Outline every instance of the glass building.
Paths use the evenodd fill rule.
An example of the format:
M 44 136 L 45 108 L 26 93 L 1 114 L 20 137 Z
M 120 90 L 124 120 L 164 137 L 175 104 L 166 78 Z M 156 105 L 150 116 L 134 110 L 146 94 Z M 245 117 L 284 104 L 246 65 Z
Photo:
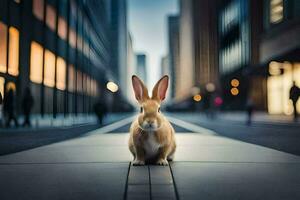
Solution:
M 44 115 L 49 114 L 55 116 L 60 113 L 68 114 L 69 113 L 91 113 L 94 103 L 104 92 L 107 75 L 110 71 L 111 55 L 110 18 L 109 1 L 101 0 L 88 0 L 90 1 L 73 0 L 0 0 L 0 91 L 5 97 L 5 91 L 11 87 L 15 91 L 18 99 L 17 105 L 21 105 L 21 100 L 26 87 L 30 88 L 34 96 L 35 103 L 34 108 L 34 113 Z

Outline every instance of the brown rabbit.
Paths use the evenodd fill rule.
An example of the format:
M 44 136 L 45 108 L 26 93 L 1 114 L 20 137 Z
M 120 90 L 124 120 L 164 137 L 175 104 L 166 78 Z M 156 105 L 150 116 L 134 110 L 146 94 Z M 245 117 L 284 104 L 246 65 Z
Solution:
M 156 84 L 153 89 L 151 98 L 149 97 L 147 88 L 143 83 L 135 74 L 132 78 L 132 82 L 135 95 L 137 100 L 140 105 L 140 113 L 135 121 L 131 125 L 130 129 L 129 148 L 134 157 L 133 165 L 143 165 L 146 163 L 155 163 L 159 165 L 169 165 L 167 160 L 171 161 L 175 152 L 176 147 L 175 138 L 175 133 L 174 129 L 168 120 L 164 117 L 160 111 L 160 106 L 161 102 L 165 99 L 166 92 L 168 87 L 168 76 L 163 76 Z

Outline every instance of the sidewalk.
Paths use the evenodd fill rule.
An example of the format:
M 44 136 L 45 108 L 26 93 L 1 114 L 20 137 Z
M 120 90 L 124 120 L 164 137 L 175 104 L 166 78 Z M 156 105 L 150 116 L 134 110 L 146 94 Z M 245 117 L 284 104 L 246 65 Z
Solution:
M 91 114 L 78 114 L 77 116 L 73 115 L 63 116 L 65 115 L 60 114 L 55 118 L 54 119 L 52 115 L 44 115 L 46 116 L 42 117 L 39 115 L 33 115 L 31 118 L 32 127 L 25 127 L 25 128 L 21 126 L 19 128 L 15 128 L 13 123 L 11 128 L 4 128 L 0 126 L 0 133 L 9 132 L 30 131 L 34 130 L 49 129 L 61 128 L 74 127 L 84 125 L 93 124 L 97 124 L 97 119 L 95 115 Z M 132 115 L 132 113 L 108 113 L 104 118 L 104 122 L 103 120 L 104 125 L 109 124 L 114 122 Z M 23 117 L 19 117 L 18 119 L 20 126 L 23 121 Z
M 254 112 L 252 118 L 252 122 L 254 123 L 261 124 L 282 125 L 287 125 L 300 126 L 300 117 L 297 123 L 293 121 L 293 116 L 289 115 L 271 115 L 265 112 Z M 214 115 L 214 119 L 233 122 L 244 123 L 247 121 L 247 113 L 245 112 L 215 112 Z M 210 120 L 204 112 L 184 113 L 178 113 L 184 118 L 185 115 L 188 119 L 197 119 L 198 122 L 200 120 L 205 121 Z M 172 116 L 176 116 L 176 113 L 167 113 L 167 114 Z
M 91 132 L 84 137 L 58 143 L 22 152 L 4 156 L 0 156 L 0 185 L 1 191 L 0 200 L 13 199 L 103 199 L 201 199 L 209 200 L 256 199 L 289 200 L 300 199 L 300 157 L 272 149 L 223 137 L 207 129 L 186 123 L 177 123 L 178 127 L 183 125 L 185 129 L 199 132 L 189 133 L 177 133 L 176 137 L 178 146 L 174 161 L 168 167 L 158 166 L 131 166 L 130 163 L 132 159 L 127 146 L 128 133 L 108 133 L 127 124 L 132 119 L 125 119 L 118 122 Z M 174 124 L 177 120 L 172 120 Z

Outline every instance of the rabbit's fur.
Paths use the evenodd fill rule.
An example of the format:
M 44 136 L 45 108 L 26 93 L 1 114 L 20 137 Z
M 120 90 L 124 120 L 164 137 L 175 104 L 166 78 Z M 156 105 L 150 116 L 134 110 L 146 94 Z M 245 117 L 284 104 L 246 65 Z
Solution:
M 173 156 L 176 150 L 175 133 L 174 129 L 168 120 L 161 114 L 160 110 L 160 106 L 161 102 L 165 99 L 166 92 L 168 87 L 168 76 L 163 76 L 156 84 L 153 89 L 151 98 L 149 97 L 147 88 L 144 84 L 135 74 L 132 78 L 132 82 L 135 96 L 140 105 L 141 111 L 137 118 L 131 125 L 130 129 L 129 148 L 134 157 L 133 165 L 143 165 L 146 163 L 154 163 L 160 165 L 168 165 L 168 161 L 173 160 Z

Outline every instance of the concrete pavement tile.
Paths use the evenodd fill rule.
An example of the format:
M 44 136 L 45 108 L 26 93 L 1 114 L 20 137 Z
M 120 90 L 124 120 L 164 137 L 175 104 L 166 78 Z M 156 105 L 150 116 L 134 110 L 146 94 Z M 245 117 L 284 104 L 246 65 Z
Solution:
M 176 198 L 175 191 L 173 185 L 151 185 L 152 199 L 153 200 L 175 200 Z
M 261 146 L 218 136 L 205 136 L 197 134 L 177 134 L 177 149 L 175 155 L 175 161 L 205 161 L 226 162 L 287 162 L 300 163 L 300 157 L 298 156 Z
M 80 200 L 85 199 L 123 199 L 129 163 L 90 163 L 86 164 L 82 163 L 83 164 L 37 164 L 15 165 L 0 165 L 0 186 L 1 190 L 0 195 L 1 200 L 21 199 L 22 200 L 43 199 L 47 200 L 58 199 L 76 199 Z
M 171 165 L 177 187 L 180 199 L 185 199 L 228 200 L 237 199 L 250 200 L 254 199 L 291 200 L 296 200 L 300 199 L 300 164 L 278 163 L 219 163 L 175 162 Z
M 150 186 L 148 185 L 128 185 L 127 195 L 127 199 L 130 200 L 150 200 Z
M 150 184 L 149 179 L 149 173 L 148 166 L 131 166 L 130 169 L 128 179 L 128 184 L 131 185 L 135 184 L 136 185 L 141 184 L 145 185 L 149 185 Z
M 152 185 L 159 184 L 173 184 L 172 177 L 170 171 L 169 166 L 158 166 L 153 165 L 149 166 L 150 170 L 150 174 L 151 182 Z

